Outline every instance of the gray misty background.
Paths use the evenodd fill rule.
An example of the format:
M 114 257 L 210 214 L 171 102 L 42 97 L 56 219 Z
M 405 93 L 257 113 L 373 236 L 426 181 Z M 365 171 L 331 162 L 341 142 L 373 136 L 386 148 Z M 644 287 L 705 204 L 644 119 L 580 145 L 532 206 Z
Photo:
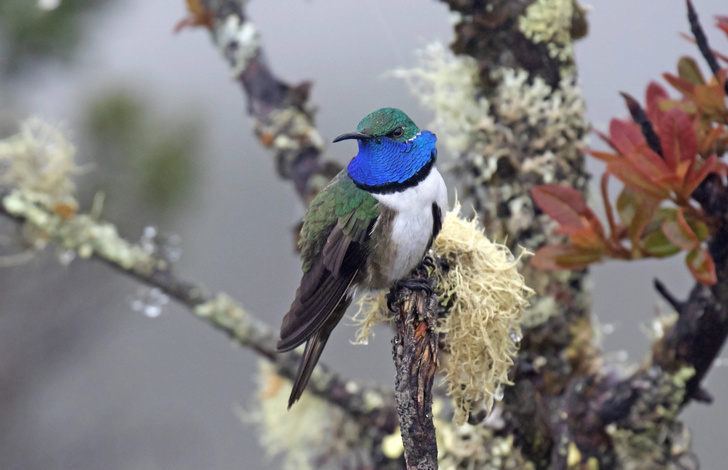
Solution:
M 79 147 L 81 163 L 97 162 L 79 181 L 85 210 L 97 188 L 109 194 L 104 216 L 118 223 L 123 236 L 138 240 L 146 225 L 155 225 L 160 232 L 180 235 L 182 251 L 177 273 L 216 290 L 226 291 L 276 329 L 291 301 L 299 280 L 300 266 L 292 246 L 292 228 L 304 211 L 290 185 L 275 178 L 272 159 L 253 137 L 242 93 L 203 29 L 172 33 L 173 26 L 186 15 L 183 0 L 110 0 L 81 18 L 84 33 L 74 62 L 46 61 L 0 83 L 0 121 L 3 135 L 9 135 L 16 120 L 34 113 L 62 128 Z M 228 340 L 173 303 L 165 306 L 162 315 L 151 320 L 130 305 L 146 291 L 101 264 L 76 260 L 63 267 L 51 248 L 20 267 L 0 268 L 0 468 L 10 470 L 61 469 L 241 469 L 280 468 L 280 461 L 268 458 L 257 442 L 257 428 L 237 417 L 235 408 L 251 409 L 255 392 L 256 356 L 231 346 Z M 319 128 L 327 140 L 356 126 L 362 116 L 383 105 L 403 108 L 424 128 L 432 117 L 396 78 L 382 78 L 386 70 L 416 65 L 415 50 L 436 39 L 448 44 L 452 36 L 447 7 L 435 1 L 399 1 L 270 0 L 250 2 L 248 12 L 262 34 L 267 56 L 275 72 L 290 84 L 311 78 Z M 689 31 L 682 0 L 614 0 L 592 4 L 589 35 L 575 46 L 590 121 L 603 130 L 611 117 L 627 115 L 617 91 L 626 91 L 642 99 L 649 80 L 658 79 L 663 71 L 674 71 L 679 55 L 699 55 L 695 48 L 677 35 Z M 594 313 L 605 326 L 604 348 L 616 362 L 639 361 L 648 348 L 644 330 L 661 304 L 651 285 L 657 275 L 676 293 L 684 296 L 693 283 L 680 257 L 669 261 L 613 262 L 592 269 Z M 694 432 L 695 450 L 706 469 L 725 468 L 728 367 L 714 367 L 705 383 L 717 401 L 710 407 L 692 403 L 684 415 Z M 339 327 L 322 360 L 347 375 L 392 382 L 389 334 L 383 329 L 366 347 L 349 345 L 355 328 Z M 159 135 L 168 135 L 168 143 L 187 164 L 166 206 L 152 204 L 135 170 L 134 153 Z M 114 157 L 87 131 L 90 107 L 114 93 L 135 96 L 144 117 L 136 127 L 144 139 L 128 135 Z M 694 1 L 713 46 L 726 52 L 728 41 L 712 27 L 712 14 L 728 14 L 724 0 Z M 356 149 L 352 144 L 332 145 L 326 155 L 344 164 Z M 0 254 L 18 253 L 7 240 L 13 231 L 5 222 Z M 160 173 L 177 172 L 174 161 Z

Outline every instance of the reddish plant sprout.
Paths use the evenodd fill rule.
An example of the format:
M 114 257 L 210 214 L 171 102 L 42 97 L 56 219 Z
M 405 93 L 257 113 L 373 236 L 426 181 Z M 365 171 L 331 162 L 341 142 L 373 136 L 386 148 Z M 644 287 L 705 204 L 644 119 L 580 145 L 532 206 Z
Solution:
M 716 20 L 716 26 L 720 29 L 728 36 L 728 16 L 722 15 L 717 15 L 715 16 Z
M 211 30 L 214 25 L 215 17 L 214 13 L 207 8 L 200 0 L 186 0 L 188 16 L 181 20 L 175 25 L 174 30 L 175 33 L 179 33 L 184 29 L 199 26 L 203 26 Z
M 710 173 L 724 177 L 728 176 L 728 165 L 718 158 L 725 152 L 728 141 L 728 110 L 726 106 L 726 68 L 720 69 L 707 81 L 693 59 L 685 57 L 678 62 L 677 75 L 663 74 L 665 80 L 683 95 L 680 99 L 670 97 L 663 87 L 652 81 L 647 88 L 644 109 L 630 96 L 624 94 L 632 119 L 612 119 L 608 135 L 597 133 L 610 147 L 611 151 L 586 150 L 591 155 L 607 164 L 601 179 L 601 192 L 608 224 L 607 230 L 586 203 L 582 194 L 573 189 L 558 185 L 545 185 L 534 187 L 531 192 L 534 201 L 542 211 L 559 223 L 558 232 L 568 236 L 568 241 L 539 249 L 531 262 L 540 269 L 581 269 L 608 258 L 629 260 L 650 257 L 660 258 L 686 252 L 686 265 L 698 282 L 708 285 L 716 283 L 715 265 L 705 245 L 714 223 L 692 195 Z M 620 181 L 623 186 L 613 206 L 607 190 L 609 179 L 613 177 Z M 728 17 L 718 17 L 718 27 L 728 34 Z

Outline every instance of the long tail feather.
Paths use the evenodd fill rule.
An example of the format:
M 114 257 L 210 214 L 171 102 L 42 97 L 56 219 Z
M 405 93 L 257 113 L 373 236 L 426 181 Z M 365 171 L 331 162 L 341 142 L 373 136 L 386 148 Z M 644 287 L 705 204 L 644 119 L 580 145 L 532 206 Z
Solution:
M 303 355 L 288 403 L 288 410 L 300 398 L 309 381 L 311 375 L 325 346 L 329 336 L 329 332 L 320 330 L 310 337 L 307 341 Z
M 343 316 L 351 302 L 351 295 L 348 295 L 340 301 L 325 324 L 322 325 L 319 330 L 312 334 L 307 341 L 294 384 L 289 398 L 288 409 L 300 398 L 309 381 L 312 373 L 334 328 Z

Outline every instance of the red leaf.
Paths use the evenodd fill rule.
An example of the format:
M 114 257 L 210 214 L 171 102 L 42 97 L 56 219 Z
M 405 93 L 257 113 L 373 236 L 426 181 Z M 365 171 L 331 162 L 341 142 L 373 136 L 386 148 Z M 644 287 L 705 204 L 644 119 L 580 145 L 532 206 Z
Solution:
M 712 154 L 707 160 L 703 162 L 699 169 L 696 172 L 693 167 L 686 179 L 681 192 L 681 196 L 688 200 L 694 191 L 710 173 L 716 171 L 718 162 L 715 154 Z
M 665 160 L 652 150 L 645 144 L 643 144 L 630 153 L 625 156 L 630 163 L 648 179 L 654 182 L 669 182 L 663 186 L 670 187 L 671 178 L 674 174 L 665 162 Z
M 698 139 L 699 141 L 699 148 L 698 150 L 700 154 L 705 155 L 710 153 L 714 151 L 715 149 L 716 140 L 720 137 L 724 130 L 722 125 L 718 125 L 717 127 L 711 127 L 707 134 Z
M 699 247 L 691 251 L 686 257 L 686 263 L 689 269 L 696 280 L 702 284 L 707 285 L 716 285 L 717 279 L 714 262 L 711 256 L 704 247 Z
M 663 73 L 663 78 L 671 85 L 686 96 L 691 97 L 694 95 L 695 85 L 669 73 Z
M 619 160 L 623 157 L 619 155 L 606 152 L 599 151 L 588 149 L 588 153 L 599 160 L 609 163 L 608 162 L 612 161 Z
M 537 250 L 531 260 L 532 265 L 538 269 L 549 270 L 560 270 L 564 269 L 575 270 L 585 269 L 590 264 L 600 261 L 605 253 L 600 251 L 588 250 L 581 249 L 571 244 L 560 244 L 542 247 L 541 249 Z
M 649 179 L 636 169 L 632 163 L 627 161 L 615 161 L 607 164 L 607 170 L 627 186 L 643 194 L 654 198 L 661 199 L 667 198 L 669 194 L 668 190 L 664 188 L 659 184 Z
M 677 108 L 673 108 L 662 115 L 659 124 L 659 135 L 665 161 L 669 167 L 674 171 L 683 161 L 694 161 L 697 153 L 697 144 L 693 122 L 689 116 L 683 111 Z
M 693 250 L 700 246 L 700 241 L 687 222 L 683 214 L 682 209 L 679 209 L 674 213 L 674 217 L 666 217 L 661 224 L 662 231 L 670 242 L 682 250 Z
M 655 82 L 653 80 L 648 86 L 646 93 L 646 114 L 656 128 L 658 125 L 659 116 L 662 112 L 660 106 L 661 101 L 669 98 L 668 94 L 664 88 Z
M 641 132 L 640 128 L 637 124 L 617 119 L 612 119 L 610 122 L 610 128 L 609 130 L 611 143 L 619 152 L 626 155 L 632 151 L 638 145 L 645 143 L 645 139 Z
M 600 223 L 595 218 L 595 220 L 599 227 L 590 227 L 577 230 L 570 234 L 570 240 L 573 245 L 581 249 L 591 251 L 597 251 L 602 252 L 606 251 L 605 243 L 603 237 L 600 235 L 603 231 Z
M 716 15 L 715 18 L 717 22 L 716 21 L 716 26 L 723 31 L 728 35 L 728 16 L 726 16 Z
M 531 189 L 531 194 L 533 199 L 543 212 L 550 216 L 565 228 L 572 228 L 579 229 L 587 226 L 583 217 L 587 212 L 587 207 L 583 195 L 578 191 L 572 188 L 555 184 L 544 185 L 536 186 Z

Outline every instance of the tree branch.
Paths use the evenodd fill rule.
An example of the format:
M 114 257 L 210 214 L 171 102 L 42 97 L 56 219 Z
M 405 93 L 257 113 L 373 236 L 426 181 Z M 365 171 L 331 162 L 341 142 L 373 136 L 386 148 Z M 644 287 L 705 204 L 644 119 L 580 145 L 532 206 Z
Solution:
M 78 214 L 65 218 L 35 202 L 39 199 L 26 191 L 17 190 L 1 194 L 0 214 L 20 224 L 29 225 L 43 233 L 48 240 L 77 253 L 82 258 L 99 260 L 120 272 L 147 284 L 158 288 L 215 328 L 221 331 L 240 345 L 255 351 L 275 364 L 280 375 L 290 379 L 294 379 L 301 355 L 297 353 L 279 354 L 275 348 L 277 334 L 263 323 L 258 320 L 223 293 L 213 294 L 197 284 L 179 278 L 174 274 L 170 261 L 154 256 L 140 246 L 129 242 L 119 236 L 115 226 L 107 222 L 99 221 L 88 215 Z M 366 424 L 377 428 L 381 434 L 392 433 L 397 424 L 393 395 L 382 390 L 366 387 L 343 378 L 321 365 L 321 372 L 313 375 L 308 390 L 344 410 L 350 415 Z
M 304 202 L 310 202 L 315 196 L 341 168 L 337 164 L 330 162 L 321 163 L 320 157 L 324 149 L 324 141 L 314 124 L 314 110 L 307 102 L 312 83 L 306 82 L 293 86 L 279 79 L 267 65 L 259 33 L 253 23 L 246 17 L 244 0 L 198 0 L 213 21 L 205 25 L 209 27 L 213 41 L 230 66 L 233 78 L 240 83 L 248 102 L 248 112 L 254 119 L 254 130 L 261 143 L 273 153 L 278 173 L 282 178 L 292 180 L 297 191 Z
M 437 322 L 437 296 L 431 289 L 433 279 L 428 278 L 425 268 L 418 275 L 414 276 L 391 290 L 389 296 L 389 301 L 396 318 L 396 332 L 392 342 L 396 373 L 395 380 L 395 395 L 407 470 L 436 470 L 438 466 L 438 449 L 432 409 L 432 388 L 435 374 L 438 364 L 438 336 L 435 330 Z M 415 280 L 423 282 L 419 290 L 413 291 L 403 285 L 411 285 Z M 428 290 L 420 290 L 424 285 Z

